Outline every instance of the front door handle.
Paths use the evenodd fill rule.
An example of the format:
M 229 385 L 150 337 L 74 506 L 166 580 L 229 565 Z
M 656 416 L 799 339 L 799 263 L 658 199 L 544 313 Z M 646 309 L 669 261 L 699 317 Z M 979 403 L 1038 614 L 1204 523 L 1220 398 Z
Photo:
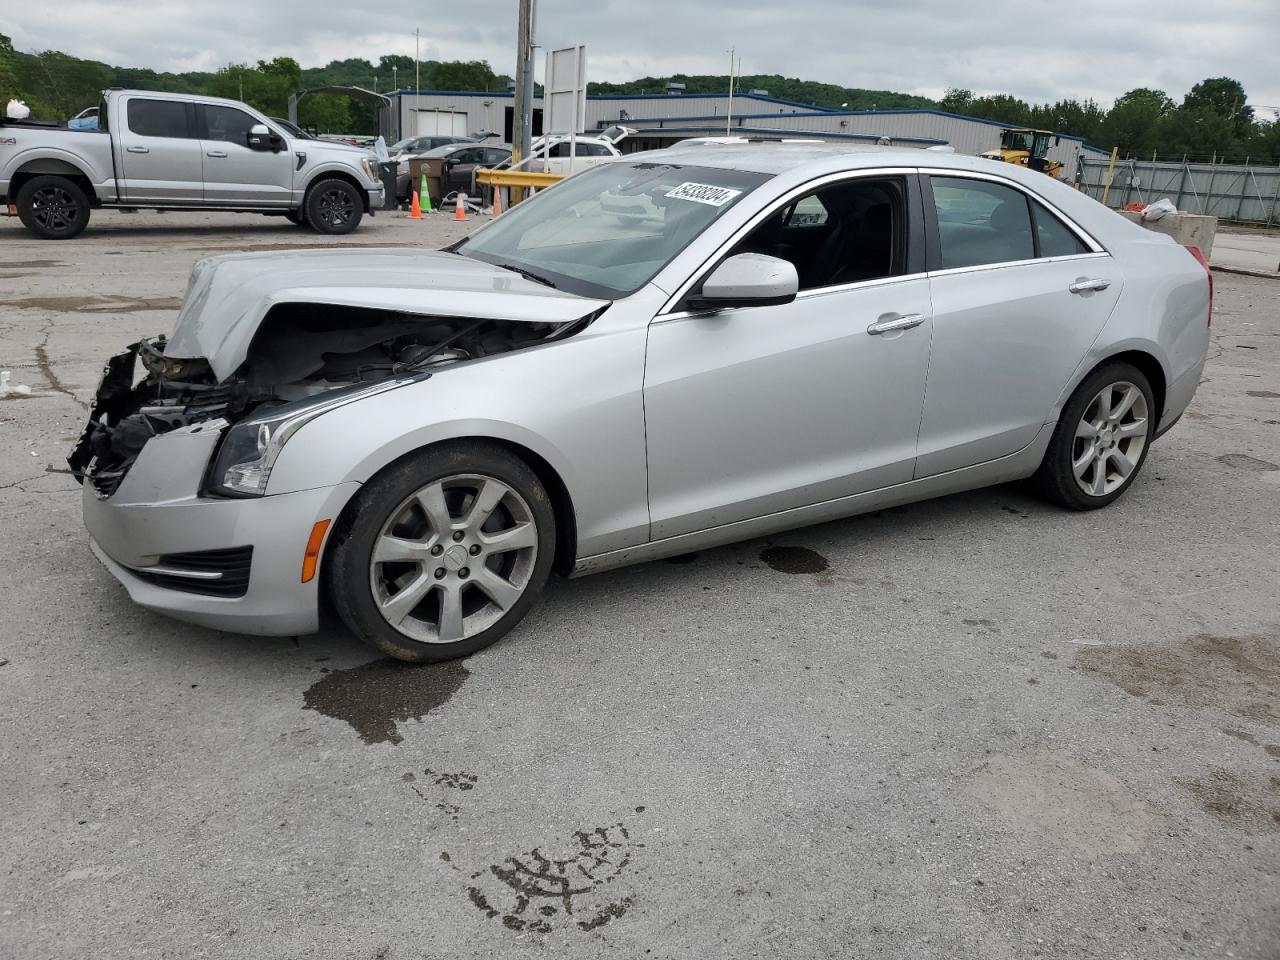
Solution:
M 893 317 L 876 321 L 868 326 L 867 333 L 871 335 L 877 335 L 890 332 L 909 329 L 922 324 L 926 318 L 921 314 L 911 314 Z
M 1088 292 L 1105 290 L 1110 286 L 1111 280 L 1104 278 L 1083 279 L 1083 278 L 1070 284 L 1068 288 L 1070 293 L 1075 294 L 1082 294 Z
M 138 154 L 145 154 L 149 153 L 149 149 L 144 146 L 130 146 L 126 148 L 127 152 Z
M 226 158 L 228 154 L 224 151 L 208 151 L 205 155 L 211 158 Z

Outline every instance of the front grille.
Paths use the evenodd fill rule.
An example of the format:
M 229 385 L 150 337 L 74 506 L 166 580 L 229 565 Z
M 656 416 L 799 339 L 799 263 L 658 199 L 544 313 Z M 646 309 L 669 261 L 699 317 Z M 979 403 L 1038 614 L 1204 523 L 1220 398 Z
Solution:
M 232 598 L 244 596 L 248 589 L 253 548 L 248 546 L 225 549 L 160 555 L 155 567 L 195 573 L 220 573 L 218 579 L 185 577 L 175 573 L 153 572 L 146 568 L 134 568 L 130 571 L 141 579 L 160 587 L 209 596 Z

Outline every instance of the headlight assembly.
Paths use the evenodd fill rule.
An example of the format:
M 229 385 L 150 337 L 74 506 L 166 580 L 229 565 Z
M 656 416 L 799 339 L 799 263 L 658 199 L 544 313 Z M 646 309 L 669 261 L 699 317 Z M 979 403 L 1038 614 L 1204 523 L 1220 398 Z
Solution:
M 389 378 L 375 383 L 362 383 L 329 391 L 304 400 L 262 406 L 251 416 L 231 426 L 223 436 L 209 474 L 208 489 L 214 494 L 231 497 L 257 497 L 264 496 L 271 470 L 283 447 L 298 430 L 324 413 L 358 400 L 426 379 L 429 373 Z

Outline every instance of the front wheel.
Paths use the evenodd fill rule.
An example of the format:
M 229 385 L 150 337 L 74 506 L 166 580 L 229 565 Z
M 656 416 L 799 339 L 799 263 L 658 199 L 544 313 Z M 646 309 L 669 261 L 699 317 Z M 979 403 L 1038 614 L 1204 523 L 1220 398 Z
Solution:
M 1155 406 L 1149 382 L 1139 369 L 1126 362 L 1111 362 L 1087 376 L 1066 403 L 1034 482 L 1045 497 L 1072 510 L 1089 510 L 1106 506 L 1121 496 L 1135 480 L 1147 456 L 1155 427 Z
M 315 184 L 307 194 L 306 206 L 306 219 L 315 230 L 323 234 L 338 235 L 350 233 L 358 226 L 363 214 L 363 199 L 359 190 L 345 180 L 331 179 Z
M 88 196 L 80 186 L 68 178 L 52 175 L 41 175 L 28 180 L 17 192 L 16 205 L 20 219 L 30 232 L 43 239 L 69 239 L 84 231 L 90 217 L 90 202 Z
M 557 540 L 554 511 L 544 486 L 526 464 L 498 446 L 479 442 L 457 442 L 432 447 L 391 466 L 366 485 L 336 531 L 326 567 L 326 583 L 335 609 L 354 634 L 384 653 L 404 661 L 431 662 L 467 656 L 497 641 L 523 618 L 547 583 Z

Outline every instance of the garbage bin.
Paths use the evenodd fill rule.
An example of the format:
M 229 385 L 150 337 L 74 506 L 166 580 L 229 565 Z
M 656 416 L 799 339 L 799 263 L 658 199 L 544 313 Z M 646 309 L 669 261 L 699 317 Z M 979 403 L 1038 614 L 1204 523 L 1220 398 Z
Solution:
M 384 200 L 383 209 L 390 210 L 399 208 L 399 200 L 397 194 L 398 163 L 394 161 L 379 162 L 379 170 L 380 178 L 384 187 Z

